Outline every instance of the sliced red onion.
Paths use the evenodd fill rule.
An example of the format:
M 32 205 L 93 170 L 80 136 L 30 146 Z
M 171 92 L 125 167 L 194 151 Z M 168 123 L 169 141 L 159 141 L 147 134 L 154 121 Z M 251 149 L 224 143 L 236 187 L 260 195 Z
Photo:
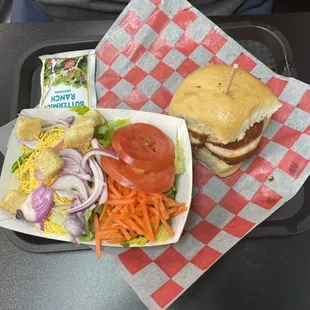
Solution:
M 50 126 L 55 125 L 55 122 L 45 120 L 41 119 L 42 121 L 42 126 L 43 128 L 46 127 Z M 31 116 L 30 118 L 32 118 Z
M 75 120 L 75 116 L 69 116 L 71 117 L 67 117 L 66 119 L 59 118 L 61 119 L 57 119 L 56 123 L 62 123 L 70 126 L 71 125 L 73 124 Z
M 38 145 L 39 141 L 37 140 L 24 140 L 20 139 L 16 136 L 17 138 L 20 142 L 21 143 L 30 149 L 35 150 Z
M 70 126 L 69 125 L 66 121 L 60 119 L 56 121 L 56 125 L 59 125 L 65 127 L 67 129 L 69 129 Z
M 27 113 L 23 110 L 18 114 L 17 113 L 18 116 L 25 117 L 29 117 Z
M 70 215 L 84 210 L 88 208 L 93 204 L 94 204 L 101 194 L 105 183 L 103 181 L 103 174 L 101 169 L 99 165 L 92 159 L 90 159 L 90 166 L 93 172 L 94 176 L 94 188 L 91 194 L 86 201 L 85 200 L 82 204 L 67 211 L 67 214 Z
M 94 149 L 100 149 L 100 146 L 98 140 L 95 138 L 94 137 L 91 141 L 91 145 L 93 148 Z M 100 157 L 97 153 L 95 156 L 98 163 L 99 165 L 100 163 Z
M 65 121 L 69 124 L 70 124 L 70 125 L 74 123 L 76 118 L 74 117 L 76 116 L 72 116 L 68 117 Z
M 44 222 L 43 221 L 39 223 L 40 227 L 40 230 L 44 231 Z
M 42 132 L 46 132 L 52 129 L 53 129 L 54 125 L 48 125 L 50 126 L 42 127 Z
M 104 204 L 107 200 L 108 198 L 108 194 L 107 185 L 105 184 L 102 191 L 99 202 L 99 206 L 100 205 Z
M 71 207 L 72 207 L 72 208 L 81 204 L 82 202 L 80 198 L 80 197 L 77 196 L 75 199 L 75 200 Z
M 58 154 L 61 156 L 67 156 L 72 158 L 78 162 L 79 164 L 82 161 L 83 155 L 77 150 L 73 148 L 64 148 L 60 150 L 59 150 Z
M 83 218 L 83 223 L 80 218 L 77 214 L 74 214 L 74 215 L 64 220 L 64 225 L 67 230 L 69 233 L 73 238 L 77 238 L 81 236 L 86 234 L 85 227 L 85 221 Z
M 68 123 L 64 122 L 63 120 L 59 121 L 58 120 L 56 121 L 48 121 L 42 120 L 42 131 L 45 132 L 54 128 L 55 127 L 64 127 L 66 130 L 69 126 Z
M 38 180 L 43 182 L 45 179 L 45 178 L 41 172 L 39 170 L 35 170 L 34 173 L 35 178 Z
M 68 168 L 64 168 L 60 173 L 62 175 L 69 175 L 71 174 L 78 177 L 82 180 L 85 181 L 83 180 L 87 181 L 91 181 L 91 176 L 85 173 L 83 173 L 75 172 Z
M 82 167 L 79 162 L 78 162 L 74 159 L 70 157 L 66 156 L 61 156 L 61 157 L 64 161 L 64 168 L 71 170 L 73 172 L 81 172 L 85 174 L 85 172 L 83 168 Z
M 75 190 L 78 194 L 83 200 L 87 200 L 88 196 L 87 190 L 82 180 L 76 176 L 72 175 L 63 175 L 56 179 L 50 186 L 53 189 L 57 191 L 62 190 Z
M 88 196 L 90 196 L 92 192 L 92 188 L 89 186 L 88 181 L 83 181 L 85 186 L 87 190 Z
M 102 169 L 98 164 L 93 158 L 90 158 L 89 161 L 90 165 L 94 175 L 94 180 L 98 179 L 104 183 L 105 185 L 104 180 L 104 175 Z
M 75 244 L 78 246 L 80 243 L 78 239 L 81 236 L 86 234 L 86 229 L 85 231 L 86 225 L 85 220 L 84 213 L 85 212 L 81 211 L 74 214 L 68 218 L 64 221 L 64 225 L 67 230 L 72 237 Z M 70 209 L 76 207 L 82 203 L 78 196 L 72 201 Z
M 65 197 L 69 199 L 69 200 L 73 200 L 77 198 L 78 197 L 78 193 L 74 190 L 57 190 L 56 192 L 59 197 Z
M 46 187 L 44 183 L 43 183 L 31 193 L 28 196 L 25 201 L 22 205 L 17 211 L 16 216 L 17 219 L 21 219 L 31 223 L 39 223 L 43 221 L 48 215 L 53 205 L 53 201 L 54 193 L 50 188 Z
M 106 149 L 100 149 L 96 148 L 91 150 L 84 155 L 82 160 L 81 162 L 81 166 L 85 169 L 88 158 L 94 155 L 105 156 L 110 157 L 115 159 L 119 159 L 119 158 L 116 152 L 111 151 Z

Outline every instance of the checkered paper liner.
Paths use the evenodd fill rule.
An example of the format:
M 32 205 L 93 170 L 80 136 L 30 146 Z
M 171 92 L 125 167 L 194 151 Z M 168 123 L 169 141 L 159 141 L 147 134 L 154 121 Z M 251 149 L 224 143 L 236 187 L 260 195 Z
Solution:
M 206 64 L 237 64 L 267 84 L 281 100 L 282 106 L 274 115 L 254 156 L 242 165 L 241 169 L 229 178 L 219 178 L 212 174 L 202 162 L 194 161 L 194 190 L 190 213 L 181 239 L 178 243 L 170 246 L 147 248 L 130 248 L 104 249 L 105 253 L 112 256 L 122 274 L 148 308 L 153 309 L 166 308 L 200 277 L 206 270 L 250 231 L 295 195 L 310 174 L 310 86 L 297 80 L 277 75 L 254 57 L 186 1 L 182 0 L 132 0 L 96 48 L 97 66 L 96 84 L 99 107 L 143 110 L 166 114 L 171 99 L 181 81 L 194 70 Z

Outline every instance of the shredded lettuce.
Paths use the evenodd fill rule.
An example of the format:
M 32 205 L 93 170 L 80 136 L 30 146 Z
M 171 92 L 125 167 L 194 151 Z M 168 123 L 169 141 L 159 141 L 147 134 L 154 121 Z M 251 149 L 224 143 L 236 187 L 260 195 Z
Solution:
M 92 214 L 92 210 L 88 209 L 84 211 L 84 215 L 86 226 L 86 230 L 87 234 L 83 236 L 82 236 L 78 239 L 82 242 L 84 242 L 91 241 L 93 238 L 93 227 Z
M 176 175 L 180 175 L 184 174 L 186 170 L 185 165 L 185 159 L 184 150 L 181 146 L 178 137 L 178 133 L 176 137 L 175 152 L 175 173 Z
M 149 242 L 148 238 L 144 236 L 137 236 L 139 237 L 120 243 L 120 244 L 125 247 L 130 247 L 131 244 L 135 244 L 141 247 L 142 247 L 148 242 Z M 163 224 L 160 224 L 158 228 L 158 231 L 155 240 L 160 242 L 164 242 L 171 238 L 170 237 L 170 236 Z
M 93 210 L 94 213 L 98 213 L 97 214 L 99 218 L 101 214 L 103 209 L 103 205 L 99 205 L 99 203 Z
M 113 120 L 109 121 L 102 125 L 96 128 L 95 133 L 95 137 L 103 147 L 107 146 L 111 143 L 112 135 L 115 129 L 131 124 L 131 122 L 129 118 L 125 118 L 127 119 L 121 119 Z
M 175 199 L 177 192 L 175 185 L 175 181 L 171 188 L 167 191 L 163 193 L 166 196 L 171 199 L 175 200 Z
M 44 232 L 47 233 L 51 234 L 64 235 L 68 234 L 68 232 L 63 224 L 64 220 L 66 219 L 65 210 L 66 209 L 55 209 L 57 208 L 53 209 L 49 217 L 44 222 Z
M 132 244 L 137 244 L 137 245 L 142 247 L 143 246 L 150 240 L 144 236 L 137 236 L 139 237 L 126 241 L 125 241 L 121 243 L 120 244 L 125 247 L 129 247 Z
M 163 224 L 160 224 L 158 228 L 158 230 L 155 240 L 160 242 L 164 242 L 170 239 L 171 238 L 169 234 Z
M 69 109 L 74 112 L 75 112 L 79 115 L 82 115 L 86 113 L 91 109 L 86 106 L 75 106 Z

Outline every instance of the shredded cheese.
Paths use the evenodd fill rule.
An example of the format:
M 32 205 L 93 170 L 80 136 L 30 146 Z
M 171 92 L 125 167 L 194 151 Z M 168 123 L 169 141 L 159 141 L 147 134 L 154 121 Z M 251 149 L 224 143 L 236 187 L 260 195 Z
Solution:
M 38 140 L 38 144 L 35 150 L 31 153 L 29 157 L 24 160 L 22 164 L 18 161 L 18 167 L 13 174 L 20 182 L 18 189 L 28 194 L 30 193 L 40 185 L 41 181 L 37 180 L 34 175 L 35 169 L 34 159 L 44 148 L 49 147 L 55 147 L 64 137 L 65 128 L 53 127 L 51 130 L 47 131 L 36 138 Z M 65 219 L 66 215 L 66 210 L 65 206 L 70 206 L 71 200 L 66 197 L 61 197 L 54 193 L 54 201 L 56 205 L 60 206 L 64 206 L 64 209 L 54 208 L 50 214 L 44 221 L 44 229 L 43 233 L 60 235 L 64 235 L 68 234 L 68 233 L 64 226 L 58 223 L 53 222 L 53 212 L 59 212 Z M 20 150 L 22 154 L 28 154 L 31 150 L 25 146 L 22 146 Z M 45 180 L 46 187 L 51 185 L 51 184 L 58 176 L 54 177 L 55 178 Z M 84 150 L 79 150 L 85 153 L 91 149 L 91 147 Z M 64 145 L 62 148 L 66 147 Z
M 63 139 L 64 135 L 64 129 L 62 128 L 55 127 L 50 130 L 44 133 L 42 133 L 40 137 L 37 137 L 38 143 L 37 148 L 33 151 L 29 157 L 25 159 L 22 165 L 18 162 L 19 167 L 14 172 L 15 177 L 21 181 L 19 185 L 18 189 L 28 194 L 30 193 L 40 185 L 40 181 L 36 179 L 34 175 L 35 169 L 34 159 L 44 148 L 49 147 L 54 147 Z M 58 197 L 55 193 L 54 198 L 54 202 L 61 205 L 69 205 L 71 202 L 68 198 Z M 23 146 L 20 151 L 24 154 L 29 152 L 29 149 Z M 56 177 L 55 178 L 46 180 L 45 183 L 48 186 L 54 181 Z
M 44 221 L 44 229 L 43 233 L 49 234 L 64 235 L 68 234 L 68 232 L 63 225 L 53 222 L 53 218 L 58 212 L 64 219 L 66 216 L 66 209 L 54 209 L 53 212 L 55 213 L 50 214 Z

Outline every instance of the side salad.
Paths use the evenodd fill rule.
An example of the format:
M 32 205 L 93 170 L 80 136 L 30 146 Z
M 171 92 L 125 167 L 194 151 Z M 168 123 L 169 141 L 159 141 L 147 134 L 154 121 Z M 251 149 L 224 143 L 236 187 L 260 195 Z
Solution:
M 78 115 L 63 119 L 59 119 L 52 123 L 38 118 L 32 118 L 23 113 L 17 124 L 16 136 L 22 144 L 21 155 L 12 166 L 11 172 L 20 182 L 18 188 L 9 191 L 1 202 L 1 207 L 16 216 L 16 219 L 31 223 L 35 229 L 40 229 L 46 234 L 70 235 L 77 246 L 81 242 L 96 240 L 97 257 L 101 256 L 101 241 L 128 247 L 133 244 L 143 247 L 147 242 L 164 241 L 175 235 L 169 224 L 169 220 L 187 210 L 185 203 L 175 201 L 176 190 L 175 175 L 185 173 L 184 153 L 177 136 L 174 144 L 158 127 L 145 123 L 131 123 L 129 118 L 106 121 L 98 110 L 91 110 L 84 106 L 71 108 Z

